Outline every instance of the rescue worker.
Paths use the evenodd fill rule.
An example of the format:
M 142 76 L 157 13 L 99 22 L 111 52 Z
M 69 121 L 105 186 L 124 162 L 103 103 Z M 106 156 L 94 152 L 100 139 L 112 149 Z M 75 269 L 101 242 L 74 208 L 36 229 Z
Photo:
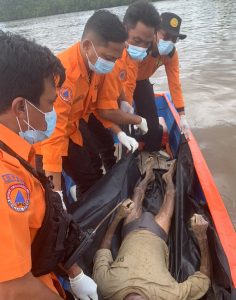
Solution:
M 43 168 L 47 176 L 53 176 L 54 190 L 59 192 L 63 199 L 62 190 L 61 177 L 62 169 L 72 178 L 78 187 L 79 193 L 85 193 L 103 174 L 102 168 L 99 155 L 96 151 L 96 146 L 92 147 L 89 144 L 93 143 L 92 138 L 86 138 L 83 145 L 83 140 L 82 136 L 86 130 L 85 120 L 87 122 L 90 115 L 96 107 L 97 95 L 104 81 L 104 75 L 112 71 L 114 67 L 116 60 L 121 57 L 125 44 L 127 38 L 127 34 L 121 22 L 117 16 L 105 10 L 99 10 L 92 15 L 86 23 L 82 37 L 82 40 L 58 55 L 58 56 L 66 70 L 66 78 L 65 82 L 60 90 L 54 106 L 57 116 L 57 121 L 55 130 L 52 136 L 41 145 L 41 153 L 43 157 Z M 111 136 L 107 136 L 104 132 L 106 142 L 113 147 L 113 140 Z M 139 117 L 137 123 L 141 122 Z M 108 102 L 106 105 L 110 107 Z
M 140 130 L 146 135 L 148 131 L 148 125 L 145 118 L 140 119 L 140 115 L 133 115 L 134 111 L 132 105 L 134 88 L 135 90 L 138 68 L 138 63 L 144 59 L 148 55 L 148 50 L 152 45 L 154 35 L 160 27 L 160 18 L 159 14 L 155 8 L 150 2 L 144 0 L 133 2 L 130 6 L 129 6 L 124 16 L 123 23 L 126 29 L 128 36 L 126 44 L 128 46 L 124 50 L 121 59 L 118 60 L 112 73 L 108 74 L 103 82 L 107 84 L 99 92 L 97 104 L 97 115 L 102 121 L 104 125 L 108 127 L 110 125 L 118 135 L 118 138 L 122 144 L 129 144 L 129 137 L 118 127 L 112 127 L 110 122 L 116 125 L 122 125 L 137 124 L 138 120 L 141 120 Z M 112 109 L 108 109 L 104 104 L 112 101 L 113 105 Z M 118 98 L 120 101 L 120 108 L 118 104 Z
M 24 300 L 28 299 L 41 300 L 56 300 L 63 299 L 65 295 L 57 280 L 50 273 L 69 254 L 68 250 L 78 243 L 77 237 L 69 240 L 72 230 L 67 224 L 71 224 L 71 219 L 62 207 L 60 197 L 50 189 L 48 178 L 40 176 L 32 166 L 34 162 L 34 153 L 33 144 L 43 140 L 52 134 L 56 121 L 56 115 L 53 107 L 56 96 L 55 80 L 61 86 L 65 78 L 65 71 L 59 60 L 52 54 L 48 48 L 40 46 L 20 36 L 0 31 L 0 174 L 0 209 L 1 213 L 0 222 L 1 231 L 0 236 L 1 243 L 0 252 L 0 299 L 15 300 Z M 79 299 L 97 299 L 96 285 L 92 279 L 85 275 L 78 265 L 74 264 L 67 272 L 69 276 L 73 293 Z
M 171 96 L 174 104 L 180 116 L 180 121 L 181 131 L 185 134 L 188 139 L 189 135 L 189 126 L 185 116 L 185 107 L 180 80 L 179 71 L 179 64 L 178 53 L 175 47 L 175 44 L 179 38 L 182 40 L 186 38 L 186 35 L 180 33 L 180 29 L 182 20 L 179 16 L 173 13 L 166 12 L 161 14 L 161 27 L 158 31 L 153 43 L 153 46 L 147 58 L 142 61 L 139 66 L 136 88 L 134 94 L 134 102 L 137 113 L 148 120 L 149 128 L 149 133 L 143 138 L 147 149 L 149 151 L 159 150 L 161 146 L 162 134 L 162 126 L 160 126 L 155 101 L 153 86 L 150 82 L 149 79 L 155 72 L 158 68 L 164 65 L 166 72 Z
M 152 4 L 144 0 L 135 2 L 128 7 L 124 17 L 123 23 L 128 34 L 126 45 L 121 58 L 117 60 L 114 70 L 105 77 L 103 86 L 98 94 L 96 117 L 96 123 L 89 122 L 90 132 L 96 133 L 97 143 L 99 145 L 104 144 L 104 140 L 97 130 L 99 122 L 99 128 L 101 129 L 102 125 L 111 129 L 117 135 L 119 142 L 129 150 L 136 150 L 138 147 L 138 142 L 127 134 L 127 125 L 140 123 L 141 132 L 146 135 L 148 131 L 148 126 L 146 119 L 134 114 L 134 110 L 132 106 L 133 102 L 133 95 L 136 84 L 138 69 L 138 62 L 142 60 L 147 54 L 147 50 L 152 44 L 153 38 L 160 24 L 160 18 L 158 12 Z M 102 148 L 99 149 L 105 165 L 107 165 L 106 161 L 110 162 L 114 156 L 113 145 L 109 148 L 108 144 L 105 152 Z M 119 125 L 122 125 L 123 131 Z M 108 103 L 110 107 L 108 110 Z

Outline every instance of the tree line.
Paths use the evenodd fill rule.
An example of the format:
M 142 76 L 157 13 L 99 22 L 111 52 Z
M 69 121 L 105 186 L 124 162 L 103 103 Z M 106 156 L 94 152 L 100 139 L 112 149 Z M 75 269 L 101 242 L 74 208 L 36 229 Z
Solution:
M 97 9 L 101 8 L 119 6 L 124 5 L 128 5 L 135 0 L 36 0 L 0 0 L 0 22 L 8 21 L 13 20 L 31 18 L 52 15 L 72 12 L 79 11 Z

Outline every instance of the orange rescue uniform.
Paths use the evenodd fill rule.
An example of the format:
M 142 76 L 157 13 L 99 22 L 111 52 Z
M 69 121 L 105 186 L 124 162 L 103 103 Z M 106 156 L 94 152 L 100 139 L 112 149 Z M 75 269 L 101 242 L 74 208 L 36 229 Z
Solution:
M 125 93 L 126 99 L 131 105 L 133 101 L 133 94 L 135 89 L 138 72 L 138 63 L 131 58 L 125 48 L 123 52 L 121 58 L 117 60 L 113 71 L 105 76 L 104 83 L 101 89 L 98 94 L 97 109 L 106 109 L 110 108 L 114 109 L 118 109 L 118 99 L 120 96 L 122 91 Z M 99 118 L 97 114 L 96 115 L 102 122 L 104 126 L 109 127 L 112 123 Z
M 69 140 L 70 139 L 76 144 L 82 146 L 83 144 L 82 136 L 78 127 L 80 119 L 88 120 L 88 117 L 91 112 L 96 109 L 97 94 L 100 86 L 102 85 L 104 79 L 104 75 L 100 75 L 92 72 L 92 77 L 90 78 L 83 60 L 80 49 L 80 43 L 77 43 L 60 54 L 58 56 L 66 70 L 66 79 L 61 89 L 54 105 L 54 108 L 57 114 L 57 121 L 55 130 L 51 137 L 41 143 L 41 153 L 43 156 L 43 166 L 44 170 L 54 172 L 62 172 L 62 157 L 67 155 Z
M 44 190 L 40 182 L 29 173 L 20 163 L 17 159 L 0 149 L 0 209 L 1 213 L 0 222 L 0 241 L 1 239 L 0 255 L 1 259 L 0 264 L 0 282 L 4 282 L 22 277 L 31 271 L 31 245 L 38 231 L 42 225 L 45 212 L 45 199 Z M 18 155 L 31 164 L 34 160 L 34 152 L 32 146 L 12 131 L 0 124 L 0 140 L 13 150 L 17 150 Z M 47 286 L 56 293 L 58 293 L 53 283 L 54 278 L 52 273 L 38 278 Z
M 166 56 L 160 56 L 158 53 L 157 57 L 153 57 L 151 54 L 145 59 L 141 62 L 139 64 L 137 80 L 145 80 L 152 76 L 158 68 L 164 65 L 166 71 L 168 82 L 170 93 L 176 109 L 184 108 L 184 101 L 181 84 L 180 80 L 179 67 L 179 62 L 177 49 L 172 57 Z

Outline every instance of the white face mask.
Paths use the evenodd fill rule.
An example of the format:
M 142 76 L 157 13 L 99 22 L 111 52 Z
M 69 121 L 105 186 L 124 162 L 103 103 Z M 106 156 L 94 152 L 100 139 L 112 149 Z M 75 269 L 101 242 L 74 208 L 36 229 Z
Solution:
M 34 143 L 40 142 L 48 138 L 53 133 L 56 126 L 56 120 L 57 118 L 56 113 L 54 109 L 50 112 L 46 113 L 43 112 L 31 103 L 29 101 L 25 100 L 25 106 L 27 117 L 27 121 L 23 120 L 26 125 L 27 123 L 28 129 L 29 130 L 23 131 L 22 130 L 18 117 L 16 117 L 18 124 L 20 130 L 19 135 L 29 143 L 32 144 L 36 144 Z M 47 128 L 45 131 L 39 130 L 37 130 L 31 126 L 29 122 L 28 103 L 40 112 L 45 115 L 45 121 L 47 124 Z
M 91 42 L 92 46 L 95 53 L 97 57 L 95 64 L 92 64 L 87 55 L 86 53 L 88 63 L 90 70 L 96 73 L 101 74 L 106 74 L 112 72 L 113 69 L 115 65 L 115 62 L 109 61 L 104 59 L 100 57 L 99 57 L 93 44 L 91 40 Z
M 158 46 L 158 50 L 160 55 L 169 55 L 173 50 L 175 46 L 173 42 L 168 40 L 169 41 L 162 40 L 164 39 L 159 39 L 159 41 L 157 45 Z
M 127 50 L 132 59 L 139 61 L 141 61 L 147 56 L 147 52 L 148 48 L 145 48 L 136 46 L 129 44 L 128 43 L 128 47 Z

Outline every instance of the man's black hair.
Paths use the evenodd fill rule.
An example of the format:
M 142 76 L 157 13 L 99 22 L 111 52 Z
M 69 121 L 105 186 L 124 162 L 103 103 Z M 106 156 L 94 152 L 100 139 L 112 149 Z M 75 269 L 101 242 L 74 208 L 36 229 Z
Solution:
M 105 44 L 109 42 L 111 42 L 122 43 L 126 41 L 128 37 L 124 26 L 120 20 L 118 16 L 112 13 L 107 10 L 98 10 L 89 18 L 85 26 L 83 34 L 82 39 L 86 38 L 87 33 L 92 32 L 93 32 L 99 41 Z
M 37 106 L 39 104 L 39 100 L 44 90 L 44 79 L 51 78 L 53 85 L 55 80 L 57 81 L 59 87 L 62 85 L 65 79 L 65 70 L 58 58 L 54 56 L 52 52 L 46 47 L 41 46 L 32 41 L 28 40 L 22 36 L 10 33 L 5 33 L 0 30 L 0 114 L 10 108 L 13 100 L 18 97 L 23 97 Z
M 138 24 L 136 23 L 141 22 L 144 24 L 149 27 L 153 27 L 156 31 L 160 29 L 161 19 L 160 21 L 160 16 L 153 4 L 148 1 L 142 0 L 138 1 L 136 1 L 130 5 L 126 11 L 123 21 L 124 25 L 125 25 L 129 28 L 133 28 Z

